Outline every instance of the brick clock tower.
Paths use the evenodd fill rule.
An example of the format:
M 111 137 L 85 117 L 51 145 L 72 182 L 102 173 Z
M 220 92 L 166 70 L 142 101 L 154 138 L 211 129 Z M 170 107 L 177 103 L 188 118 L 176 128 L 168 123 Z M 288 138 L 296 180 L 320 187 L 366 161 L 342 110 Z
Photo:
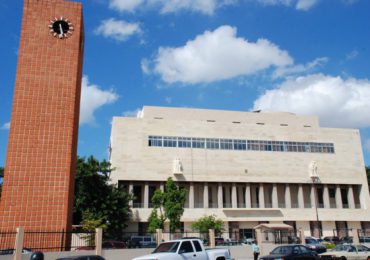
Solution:
M 83 56 L 83 44 L 84 40 L 83 29 L 82 4 L 63 0 L 24 0 L 24 6 L 15 86 L 3 188 L 0 206 L 0 230 L 14 231 L 18 227 L 24 227 L 25 231 L 63 231 L 71 230 L 77 143 Z M 27 234 L 24 241 L 27 242 Z

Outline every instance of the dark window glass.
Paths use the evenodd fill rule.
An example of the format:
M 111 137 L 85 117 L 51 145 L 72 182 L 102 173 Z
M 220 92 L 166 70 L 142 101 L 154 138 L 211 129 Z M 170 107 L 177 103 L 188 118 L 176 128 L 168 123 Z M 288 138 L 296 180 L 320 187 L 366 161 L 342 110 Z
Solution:
M 180 247 L 180 248 L 179 252 L 182 253 L 190 253 L 194 251 L 192 245 L 190 241 L 183 241 Z
M 193 240 L 192 242 L 193 242 L 196 252 L 201 252 L 202 250 L 202 248 L 200 244 L 197 240 Z

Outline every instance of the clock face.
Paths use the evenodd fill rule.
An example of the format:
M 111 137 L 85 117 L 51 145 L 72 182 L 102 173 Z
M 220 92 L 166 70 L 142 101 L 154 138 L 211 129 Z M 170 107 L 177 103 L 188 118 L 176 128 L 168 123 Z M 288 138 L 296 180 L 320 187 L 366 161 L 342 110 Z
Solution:
M 67 38 L 71 36 L 74 29 L 72 24 L 69 20 L 64 18 L 65 17 L 61 17 L 59 18 L 54 18 L 54 19 L 50 21 L 49 28 L 50 33 L 55 37 L 61 39 Z

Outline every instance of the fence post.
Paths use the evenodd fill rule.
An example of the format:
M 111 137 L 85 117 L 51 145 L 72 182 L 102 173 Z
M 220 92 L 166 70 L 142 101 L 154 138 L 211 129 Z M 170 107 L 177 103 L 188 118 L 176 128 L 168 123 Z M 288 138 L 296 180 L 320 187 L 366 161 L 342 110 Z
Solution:
M 156 238 L 157 246 L 162 242 L 163 236 L 163 230 L 161 229 L 156 229 Z
M 24 229 L 23 227 L 19 227 L 18 229 L 17 227 L 17 231 L 15 243 L 15 253 L 13 259 L 16 260 L 21 260 L 22 258 L 23 243 L 24 235 Z
M 102 228 L 96 228 L 95 241 L 96 255 L 100 255 L 101 257 L 102 253 L 102 235 L 103 231 Z
M 256 242 L 259 246 L 260 250 L 260 255 L 264 255 L 264 251 L 265 251 L 262 244 L 263 239 L 262 236 L 262 231 L 259 227 L 258 229 L 255 229 L 256 237 Z
M 209 229 L 209 246 L 210 248 L 214 248 L 215 246 L 215 230 L 213 229 Z

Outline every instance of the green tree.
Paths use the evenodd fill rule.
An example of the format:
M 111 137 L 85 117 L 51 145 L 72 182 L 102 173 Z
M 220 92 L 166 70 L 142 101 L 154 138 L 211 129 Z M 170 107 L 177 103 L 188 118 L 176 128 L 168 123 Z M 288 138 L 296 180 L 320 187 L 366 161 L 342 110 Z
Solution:
M 2 190 L 2 186 L 4 174 L 4 168 L 2 167 L 0 167 L 0 198 L 1 196 Z
M 121 239 L 123 231 L 131 217 L 131 210 L 128 203 L 132 199 L 131 196 L 119 188 L 115 185 L 109 184 L 109 177 L 112 170 L 110 163 L 104 160 L 100 162 L 92 156 L 86 159 L 78 156 L 77 163 L 77 168 L 75 182 L 75 192 L 73 218 L 73 223 L 83 225 L 84 230 L 92 230 L 97 227 L 101 227 L 105 229 L 104 236 L 116 239 Z
M 220 219 L 216 219 L 215 215 L 211 215 L 209 216 L 205 216 L 199 219 L 191 225 L 194 230 L 201 232 L 199 233 L 208 233 L 209 228 L 210 229 L 214 229 L 215 230 L 215 234 L 218 235 L 223 231 L 223 226 L 224 224 L 222 220 Z
M 170 224 L 170 231 L 174 233 L 176 229 L 180 227 L 180 219 L 184 211 L 184 206 L 186 199 L 187 193 L 185 189 L 179 187 L 170 176 L 167 180 L 164 191 L 156 190 L 151 200 L 154 206 L 151 214 L 148 220 L 151 232 L 157 228 L 162 228 L 163 230 L 165 220 L 169 220 Z

